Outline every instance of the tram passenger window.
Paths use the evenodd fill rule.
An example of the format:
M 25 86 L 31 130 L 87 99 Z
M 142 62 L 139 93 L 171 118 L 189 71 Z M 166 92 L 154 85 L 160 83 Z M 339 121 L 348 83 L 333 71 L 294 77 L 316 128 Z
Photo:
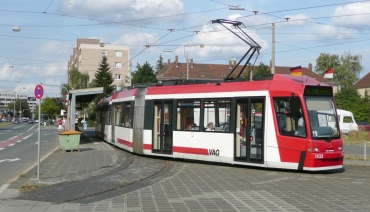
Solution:
M 122 105 L 123 104 L 113 104 L 113 107 L 114 111 L 113 111 L 115 123 L 114 124 L 115 126 L 119 126 L 121 121 Z
M 131 118 L 132 110 L 133 109 L 131 103 L 132 102 L 126 102 L 122 104 L 122 110 L 121 125 L 122 127 L 131 128 L 132 128 L 132 116 Z
M 205 123 L 204 129 L 207 129 L 209 123 L 213 123 L 214 127 L 212 131 L 219 132 L 229 132 L 229 126 L 230 104 L 230 99 L 205 99 L 204 110 L 204 125 Z
M 186 130 L 199 131 L 200 113 L 200 100 L 191 100 L 185 99 L 187 100 L 179 100 L 177 106 L 177 120 L 176 129 L 179 130 Z

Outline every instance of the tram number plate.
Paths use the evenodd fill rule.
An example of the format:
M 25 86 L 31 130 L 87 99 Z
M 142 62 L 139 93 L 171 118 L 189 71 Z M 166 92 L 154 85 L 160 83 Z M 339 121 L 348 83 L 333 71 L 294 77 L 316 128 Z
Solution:
M 315 159 L 323 159 L 324 157 L 324 155 L 322 154 L 315 154 Z

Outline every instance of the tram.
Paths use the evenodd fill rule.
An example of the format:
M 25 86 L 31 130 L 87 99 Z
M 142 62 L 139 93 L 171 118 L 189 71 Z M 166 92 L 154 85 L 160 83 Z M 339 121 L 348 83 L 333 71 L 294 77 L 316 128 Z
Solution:
M 205 84 L 186 84 L 162 85 L 139 87 L 117 93 L 100 101 L 97 106 L 97 119 L 96 132 L 105 141 L 125 150 L 136 154 L 176 158 L 272 168 L 317 171 L 343 168 L 343 143 L 341 138 L 333 95 L 332 87 L 307 76 L 297 76 L 275 74 L 264 80 L 204 83 Z M 207 129 L 208 124 L 213 124 L 213 129 Z
M 157 85 L 147 86 L 137 86 L 131 89 L 117 93 L 100 101 L 97 105 L 96 133 L 105 141 L 125 150 L 136 154 L 233 164 L 271 168 L 314 171 L 337 169 L 343 168 L 343 161 L 344 153 L 333 95 L 332 87 L 307 76 L 296 76 L 275 74 L 246 81 L 240 77 L 245 67 L 249 64 L 254 54 L 262 48 L 238 26 L 244 25 L 240 22 L 218 19 L 211 22 L 220 24 L 247 43 L 251 47 L 224 80 L 204 82 L 179 80 L 175 81 L 168 81 Z M 240 64 L 246 58 L 246 62 L 241 70 L 237 70 Z M 231 30 L 237 28 L 238 34 Z M 225 25 L 231 25 L 231 29 Z

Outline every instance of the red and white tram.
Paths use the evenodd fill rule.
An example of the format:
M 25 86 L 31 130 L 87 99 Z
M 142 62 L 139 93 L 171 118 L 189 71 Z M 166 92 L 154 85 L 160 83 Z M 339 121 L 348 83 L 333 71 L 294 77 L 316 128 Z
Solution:
M 106 141 L 123 149 L 137 154 L 206 161 L 272 168 L 315 171 L 343 168 L 343 142 L 341 138 L 333 95 L 332 87 L 305 76 L 298 77 L 287 75 L 279 75 L 275 74 L 264 80 L 248 81 L 218 82 L 184 85 L 163 85 L 138 87 L 115 94 L 108 98 L 101 100 L 97 106 L 97 121 L 96 130 L 98 135 Z M 207 129 L 208 125 L 213 125 L 213 129 Z

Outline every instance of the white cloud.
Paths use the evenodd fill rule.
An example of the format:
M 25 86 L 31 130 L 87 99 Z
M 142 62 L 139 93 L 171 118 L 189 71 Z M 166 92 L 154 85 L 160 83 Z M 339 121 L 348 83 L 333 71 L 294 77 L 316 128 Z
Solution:
M 66 79 L 68 67 L 67 66 L 67 62 L 61 62 L 63 63 L 57 62 L 55 63 L 48 63 L 44 68 L 42 71 L 44 76 L 52 76 L 57 78 L 61 78 L 61 77 L 65 76 Z
M 370 6 L 370 2 L 360 2 L 356 3 L 353 3 L 345 5 L 347 6 L 338 7 L 332 15 L 333 16 L 342 16 L 344 17 L 333 18 L 333 22 L 334 24 L 338 24 L 343 26 L 362 27 L 366 27 L 370 26 L 369 17 Z M 354 15 L 357 14 L 359 15 Z
M 6 81 L 8 82 L 12 82 L 16 83 L 16 82 L 22 75 L 22 73 L 17 69 L 15 67 L 11 68 L 10 65 L 11 64 L 4 64 L 0 69 L 0 76 L 6 76 Z
M 339 28 L 335 26 L 329 25 L 315 25 L 313 28 L 314 30 L 317 34 L 316 38 L 319 39 L 330 39 L 334 41 L 336 39 L 343 39 L 354 38 L 354 37 L 357 32 L 357 30 L 350 29 L 346 28 Z
M 156 40 L 156 34 L 144 33 L 135 33 L 133 34 L 125 34 L 121 36 L 120 36 L 118 40 L 113 42 L 113 44 L 122 45 L 128 45 L 133 46 L 142 45 L 143 48 L 145 44 L 150 44 Z
M 185 48 L 185 51 L 189 52 L 189 57 L 194 58 L 200 57 L 202 58 L 211 57 L 220 58 L 230 58 L 241 56 L 245 54 L 248 50 L 251 47 L 235 35 L 218 24 L 210 24 L 204 26 L 200 33 L 196 35 L 191 39 L 184 44 Z M 268 45 L 254 30 L 242 28 L 248 35 L 262 47 L 262 49 L 267 48 Z M 176 54 L 183 55 L 184 53 L 184 47 L 182 46 L 176 50 Z M 205 46 L 202 49 L 200 46 L 201 44 Z
M 63 55 L 63 56 L 72 54 L 73 45 L 71 44 L 66 44 L 65 42 L 53 41 L 48 41 L 50 42 L 46 42 L 43 46 L 40 47 L 40 53 L 48 55 L 52 54 L 54 58 L 57 55 Z
M 153 52 L 158 51 L 155 47 L 152 46 L 146 49 L 145 45 L 149 45 L 156 41 L 158 38 L 156 34 L 144 33 L 137 33 L 133 34 L 125 34 L 121 36 L 120 36 L 118 40 L 113 42 L 113 44 L 118 45 L 128 45 L 130 48 L 130 55 L 131 59 L 134 57 L 139 56 L 149 52 Z M 136 55 L 140 52 L 141 52 L 139 55 Z M 146 61 L 149 58 L 145 58 Z M 140 51 L 146 50 L 143 52 Z
M 66 0 L 61 3 L 60 10 L 65 14 L 82 16 L 93 17 L 111 17 L 111 14 L 116 15 L 120 13 L 124 13 L 129 10 L 132 0 L 103 0 L 105 1 L 97 0 L 87 0 L 83 1 L 77 0 Z
M 183 12 L 184 8 L 184 6 L 182 2 L 178 0 L 137 0 L 133 2 L 132 7 L 134 10 L 133 12 L 137 18 L 144 18 L 161 16 L 165 16 L 177 14 Z
M 310 17 L 304 14 L 295 14 L 291 15 L 286 15 L 284 18 L 284 20 L 279 20 L 278 22 L 279 26 L 294 26 L 294 27 L 303 25 L 307 24 L 307 21 Z
M 97 0 L 88 0 L 84 1 L 76 0 L 65 0 L 60 7 L 61 12 L 65 14 L 71 15 L 88 17 L 92 19 L 101 19 L 109 21 L 123 21 L 139 19 L 147 19 L 164 16 L 174 15 L 183 13 L 184 9 L 183 3 L 179 0 L 103 0 L 105 1 Z M 165 19 L 168 21 L 174 21 L 180 18 L 176 17 L 169 19 Z M 160 21 L 162 19 L 156 19 Z

